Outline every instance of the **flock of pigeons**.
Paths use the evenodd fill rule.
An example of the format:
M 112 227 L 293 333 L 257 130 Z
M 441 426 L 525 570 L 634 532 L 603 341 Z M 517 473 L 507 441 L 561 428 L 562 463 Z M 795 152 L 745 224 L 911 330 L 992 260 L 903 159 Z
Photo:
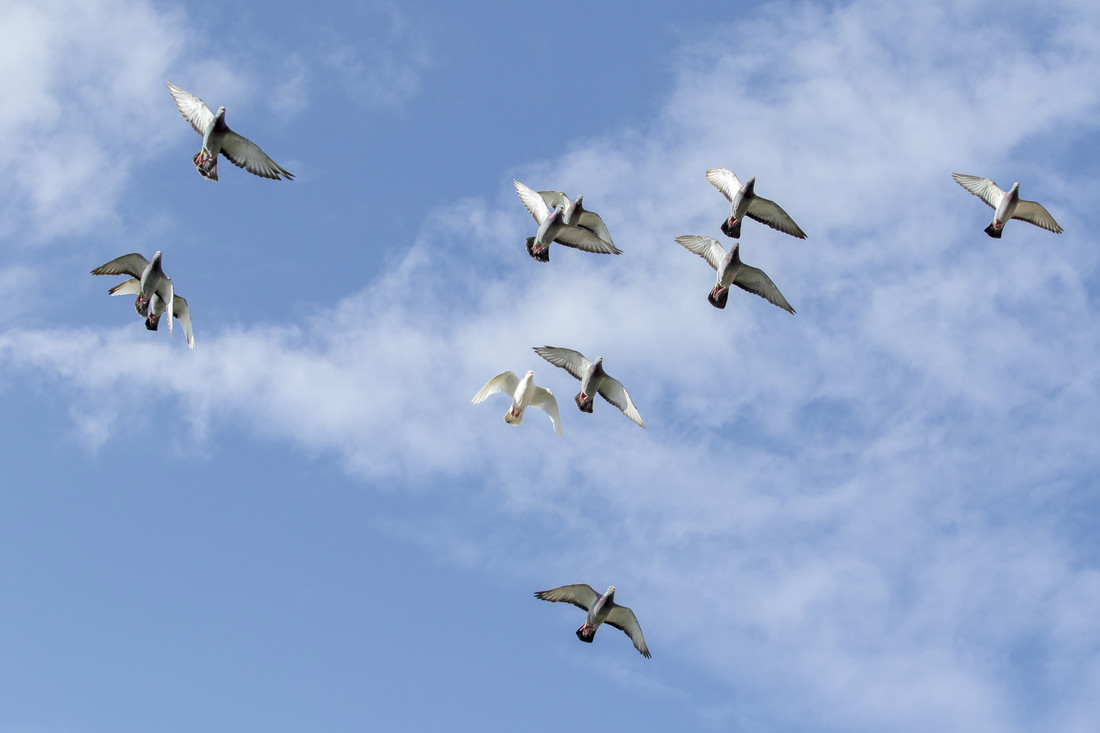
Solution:
M 717 239 L 703 235 L 678 236 L 675 241 L 689 251 L 705 259 L 716 272 L 717 280 L 707 297 L 714 308 L 725 308 L 732 285 L 757 295 L 791 314 L 796 312 L 766 273 L 741 261 L 738 240 L 745 217 L 802 240 L 807 235 L 778 204 L 755 194 L 755 176 L 742 183 L 729 169 L 715 168 L 706 171 L 706 178 L 730 202 L 730 211 L 720 227 L 724 235 L 735 240 L 727 251 Z M 520 200 L 539 226 L 535 235 L 526 239 L 527 252 L 538 262 L 548 263 L 551 242 L 598 254 L 620 254 L 601 216 L 583 207 L 583 195 L 571 200 L 561 191 L 535 191 L 520 182 L 513 181 Z M 218 181 L 218 155 L 255 175 L 276 180 L 295 177 L 272 160 L 254 143 L 226 126 L 224 106 L 213 113 L 200 98 L 169 83 L 168 88 L 182 116 L 202 138 L 202 148 L 192 159 L 198 173 L 208 180 Z M 158 250 L 150 261 L 137 252 L 123 255 L 90 271 L 94 275 L 123 275 L 129 278 L 109 289 L 109 295 L 136 295 L 135 308 L 149 330 L 157 330 L 161 316 L 167 312 L 169 332 L 173 331 L 172 318 L 179 320 L 190 349 L 195 347 L 188 301 L 174 292 L 173 282 L 162 270 L 162 253 Z M 573 349 L 547 346 L 533 348 L 538 355 L 582 382 L 574 401 L 582 412 L 591 413 L 597 393 L 640 427 L 647 427 L 623 385 L 604 371 L 602 356 L 592 361 Z M 571 603 L 586 611 L 585 623 L 575 632 L 579 640 L 591 643 L 599 626 L 605 623 L 626 633 L 642 656 L 651 657 L 638 621 L 631 609 L 614 603 L 615 585 L 601 595 L 587 584 L 573 584 L 535 593 L 535 597 L 545 601 Z M 1019 219 L 1056 233 L 1064 231 L 1044 207 L 1037 203 L 1020 199 L 1018 181 L 1006 192 L 988 178 L 954 173 L 953 179 L 996 211 L 985 232 L 999 239 L 1008 220 Z M 553 392 L 534 383 L 534 371 L 528 370 L 522 379 L 510 371 L 501 372 L 488 381 L 472 399 L 476 405 L 497 392 L 511 395 L 512 404 L 504 416 L 506 424 L 520 425 L 526 408 L 533 406 L 547 413 L 558 436 L 562 436 L 560 413 Z

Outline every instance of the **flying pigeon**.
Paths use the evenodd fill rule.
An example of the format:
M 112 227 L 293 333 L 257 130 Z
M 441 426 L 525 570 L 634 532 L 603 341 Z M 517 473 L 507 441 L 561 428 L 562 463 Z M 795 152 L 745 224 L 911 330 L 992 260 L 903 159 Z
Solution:
M 219 152 L 231 162 L 258 176 L 278 180 L 282 177 L 292 181 L 294 176 L 277 164 L 250 140 L 232 131 L 224 122 L 225 108 L 220 106 L 214 115 L 201 99 L 167 82 L 166 85 L 175 101 L 181 114 L 203 138 L 202 149 L 192 158 L 196 168 L 203 177 L 213 181 L 218 181 L 217 165 Z
M 151 330 L 156 330 L 156 319 L 150 308 L 150 303 L 155 294 L 165 304 L 163 309 L 173 313 L 174 287 L 171 279 L 163 273 L 161 264 L 162 252 L 157 250 L 151 261 L 145 259 L 140 253 L 132 253 L 121 256 L 92 270 L 92 275 L 128 275 L 137 281 L 136 287 L 128 280 L 110 289 L 108 294 L 137 294 L 135 309 L 146 318 L 146 326 Z M 172 320 L 169 318 L 169 332 L 172 333 Z
M 1022 220 L 1055 233 L 1061 233 L 1063 229 L 1043 206 L 1033 201 L 1019 199 L 1019 182 L 1014 183 L 1008 192 L 1004 191 L 991 179 L 966 174 L 952 173 L 954 180 L 971 193 L 979 198 L 996 211 L 993 220 L 984 231 L 992 238 L 1001 238 L 1005 224 L 1011 219 Z
M 741 224 L 745 215 L 776 230 L 804 240 L 806 235 L 787 213 L 773 201 L 758 196 L 754 194 L 755 177 L 750 177 L 743 186 L 732 171 L 722 168 L 714 168 L 706 171 L 706 179 L 720 191 L 731 203 L 731 212 L 721 226 L 722 231 L 728 236 L 736 239 L 740 237 Z
M 609 586 L 605 594 L 601 596 L 587 584 L 574 584 L 534 593 L 535 598 L 551 602 L 568 602 L 586 611 L 587 615 L 585 622 L 576 632 L 577 638 L 584 642 L 591 643 L 599 626 L 604 623 L 621 630 L 629 637 L 638 651 L 646 658 L 651 658 L 643 633 L 633 611 L 627 607 L 614 603 L 615 586 Z
M 534 348 L 535 352 L 550 363 L 564 369 L 576 378 L 581 380 L 581 391 L 575 396 L 575 401 L 581 411 L 589 414 L 593 411 L 594 397 L 597 392 L 607 401 L 622 411 L 624 415 L 642 428 L 647 428 L 629 395 L 620 382 L 606 374 L 602 366 L 603 358 L 598 356 L 595 361 L 591 362 L 577 351 L 566 348 L 544 346 Z
M 728 253 L 722 246 L 719 241 L 709 236 L 697 235 L 677 236 L 675 241 L 690 251 L 704 258 L 717 272 L 717 282 L 708 295 L 708 301 L 715 307 L 721 309 L 725 307 L 731 285 L 735 285 L 751 293 L 761 296 L 773 304 L 793 314 L 794 310 L 765 272 L 742 262 L 739 256 L 739 243 L 734 241 Z
M 533 406 L 544 411 L 549 417 L 559 438 L 563 436 L 557 402 L 551 390 L 534 385 L 532 370 L 528 370 L 521 381 L 512 371 L 503 371 L 487 382 L 473 398 L 473 404 L 479 404 L 493 394 L 503 392 L 512 395 L 512 405 L 504 415 L 504 421 L 511 425 L 521 425 L 525 409 L 529 406 Z
M 539 191 L 538 193 L 551 211 L 556 206 L 561 206 L 563 210 L 562 218 L 566 225 L 577 226 L 590 231 L 604 241 L 613 246 L 614 244 L 606 225 L 600 216 L 594 212 L 584 209 L 583 204 L 583 195 L 579 195 L 572 201 L 562 191 Z
M 166 311 L 166 303 L 157 293 L 153 294 L 151 300 L 143 303 L 140 294 L 140 279 L 132 278 L 115 286 L 109 290 L 109 295 L 138 294 L 138 299 L 135 303 L 135 308 L 140 316 L 146 319 L 146 329 L 154 331 L 158 330 L 160 316 Z M 173 316 L 179 320 L 190 349 L 194 349 L 194 339 L 191 319 L 187 302 L 182 296 L 173 293 Z
M 565 207 L 559 202 L 551 209 L 541 195 L 515 179 L 513 182 L 521 201 L 539 225 L 536 236 L 527 238 L 526 243 L 528 253 L 536 260 L 542 262 L 549 262 L 549 245 L 553 242 L 595 253 L 610 254 L 622 254 L 615 246 L 587 229 L 565 223 L 564 218 Z

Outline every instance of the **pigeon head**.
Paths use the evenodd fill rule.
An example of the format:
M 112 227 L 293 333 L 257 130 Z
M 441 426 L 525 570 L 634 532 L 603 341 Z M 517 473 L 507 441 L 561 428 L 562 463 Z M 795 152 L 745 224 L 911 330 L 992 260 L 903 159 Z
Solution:
M 742 188 L 742 192 L 746 194 L 750 194 L 753 192 L 755 181 L 755 176 L 750 176 Z
M 533 377 L 533 370 L 529 370 L 526 372 L 526 376 L 529 377 Z
M 613 596 L 616 591 L 616 589 L 614 585 L 610 585 L 607 590 L 605 594 L 605 596 L 609 597 Z

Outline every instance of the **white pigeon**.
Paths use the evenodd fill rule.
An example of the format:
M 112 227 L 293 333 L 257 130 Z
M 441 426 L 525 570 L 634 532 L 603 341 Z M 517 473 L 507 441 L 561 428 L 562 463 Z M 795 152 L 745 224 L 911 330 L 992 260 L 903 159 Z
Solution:
M 550 390 L 533 384 L 533 370 L 528 370 L 523 378 L 519 379 L 513 371 L 503 371 L 488 381 L 473 398 L 473 404 L 479 404 L 493 394 L 503 392 L 512 395 L 512 405 L 504 415 L 504 421 L 511 425 L 521 425 L 525 408 L 532 406 L 542 410 L 549 416 L 558 437 L 562 437 L 559 409 L 555 397 Z
M 562 218 L 565 224 L 580 227 L 588 230 L 609 244 L 614 246 L 611 236 L 602 218 L 594 212 L 587 210 L 583 207 L 583 195 L 579 195 L 572 201 L 562 191 L 538 191 L 540 195 L 551 210 L 556 206 L 561 206 L 563 210 Z
M 731 204 L 730 214 L 721 226 L 722 231 L 728 236 L 736 239 L 740 237 L 741 223 L 746 216 L 779 231 L 804 240 L 807 236 L 788 214 L 773 201 L 754 195 L 755 177 L 750 177 L 743 186 L 732 171 L 722 168 L 714 168 L 706 171 L 706 179 L 720 191 Z
M 749 292 L 764 298 L 773 304 L 793 314 L 795 311 L 765 272 L 742 262 L 739 256 L 739 244 L 736 240 L 729 251 L 725 250 L 718 240 L 708 236 L 698 235 L 677 236 L 675 241 L 690 251 L 704 258 L 717 272 L 717 282 L 708 295 L 708 301 L 715 307 L 721 309 L 726 305 L 730 286 L 735 285 Z
M 599 393 L 604 399 L 622 411 L 624 415 L 642 428 L 647 428 L 626 390 L 620 382 L 606 374 L 602 366 L 603 358 L 598 356 L 593 363 L 577 351 L 567 348 L 544 346 L 534 348 L 535 352 L 550 363 L 564 369 L 582 382 L 580 391 L 575 397 L 576 404 L 582 412 L 592 413 L 595 394 Z
M 564 223 L 564 208 L 560 203 L 551 209 L 541 195 L 515 179 L 514 186 L 521 201 L 539 225 L 536 236 L 526 239 L 527 252 L 538 261 L 546 263 L 549 259 L 549 245 L 554 242 L 586 251 L 605 254 L 622 254 L 615 246 L 587 229 Z
M 600 595 L 587 584 L 574 584 L 534 593 L 535 597 L 541 600 L 552 602 L 568 602 L 586 611 L 587 615 L 584 623 L 576 632 L 577 638 L 584 642 L 591 643 L 599 626 L 604 623 L 621 630 L 629 637 L 638 651 L 646 658 L 651 658 L 644 636 L 634 613 L 630 608 L 614 603 L 615 586 L 609 586 L 605 594 Z
M 139 294 L 138 300 L 134 303 L 138 314 L 145 318 L 147 330 L 157 331 L 160 317 L 165 312 L 166 304 L 157 293 L 153 294 L 150 301 L 142 303 L 140 293 L 140 281 L 136 278 L 132 278 L 115 286 L 108 291 L 110 295 Z M 186 299 L 173 292 L 173 315 L 181 323 L 189 348 L 194 350 L 194 340 L 191 317 Z
M 984 231 L 992 238 L 1001 238 L 1005 224 L 1011 219 L 1022 220 L 1055 233 L 1061 233 L 1063 229 L 1043 206 L 1034 201 L 1019 199 L 1019 183 L 1015 182 L 1009 191 L 1005 192 L 991 179 L 966 174 L 952 173 L 954 180 L 971 193 L 979 198 L 996 211 L 993 220 Z
M 203 139 L 201 151 L 192 158 L 196 168 L 203 177 L 213 181 L 218 181 L 217 165 L 219 153 L 225 156 L 230 162 L 258 176 L 278 180 L 282 177 L 292 181 L 294 176 L 277 164 L 250 140 L 232 131 L 224 121 L 225 107 L 219 107 L 216 114 L 212 113 L 204 102 L 196 96 L 171 84 L 165 83 L 182 115 Z
M 161 251 L 157 251 L 151 260 L 146 260 L 140 253 L 132 253 L 121 256 L 92 270 L 92 275 L 127 275 L 138 281 L 136 287 L 126 281 L 110 289 L 108 294 L 137 294 L 135 307 L 139 314 L 146 316 L 146 326 L 151 330 L 156 330 L 155 320 L 149 308 L 150 303 L 155 294 L 165 303 L 165 308 L 173 313 L 174 287 L 171 279 L 163 272 L 161 263 L 162 255 Z M 172 333 L 172 320 L 169 318 L 169 332 Z

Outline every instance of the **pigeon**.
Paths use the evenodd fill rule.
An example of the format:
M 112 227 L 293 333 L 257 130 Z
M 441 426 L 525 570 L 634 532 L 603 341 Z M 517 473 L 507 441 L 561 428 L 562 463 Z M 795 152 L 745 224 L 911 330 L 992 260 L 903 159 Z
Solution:
M 1015 219 L 1022 220 L 1055 233 L 1061 233 L 1063 229 L 1043 206 L 1033 201 L 1019 199 L 1019 183 L 1017 182 L 1006 192 L 990 179 L 966 174 L 952 173 L 954 180 L 971 193 L 979 198 L 996 211 L 993 220 L 984 231 L 991 237 L 998 239 L 1002 237 L 1004 227 L 1008 220 Z
M 602 218 L 594 212 L 583 209 L 583 195 L 578 195 L 572 202 L 562 191 L 540 191 L 538 192 L 550 210 L 559 205 L 563 208 L 563 220 L 565 224 L 580 227 L 588 230 L 609 244 L 615 246 L 609 232 Z
M 503 371 L 488 381 L 473 398 L 473 404 L 479 404 L 491 395 L 502 392 L 512 395 L 512 405 L 504 415 L 504 421 L 511 425 L 521 425 L 525 408 L 532 406 L 542 410 L 549 416 L 558 437 L 562 437 L 562 432 L 557 402 L 551 390 L 534 385 L 532 370 L 528 370 L 521 381 L 512 371 Z
M 535 598 L 550 602 L 568 602 L 586 611 L 587 615 L 585 622 L 576 632 L 577 638 L 586 643 L 591 643 L 599 626 L 604 623 L 621 630 L 629 637 L 638 651 L 646 658 L 651 658 L 644 636 L 634 613 L 630 608 L 614 603 L 615 586 L 609 586 L 605 594 L 601 596 L 587 584 L 574 584 L 534 593 Z
M 150 309 L 150 303 L 155 294 L 166 304 L 163 309 L 173 313 L 174 286 L 171 279 L 163 273 L 161 264 L 162 252 L 157 250 L 151 261 L 145 259 L 140 253 L 132 253 L 121 256 L 92 270 L 92 275 L 127 275 L 138 281 L 136 287 L 128 280 L 110 289 L 108 294 L 137 294 L 135 309 L 146 318 L 147 329 L 155 330 L 156 320 Z M 169 318 L 169 332 L 172 333 L 172 320 Z
M 754 194 L 755 177 L 750 177 L 743 186 L 732 171 L 722 168 L 714 168 L 706 171 L 706 179 L 720 191 L 731 203 L 731 213 L 721 226 L 723 233 L 734 239 L 740 238 L 741 223 L 746 216 L 779 231 L 804 240 L 806 235 L 787 213 L 773 201 L 758 196 Z
M 595 253 L 610 254 L 622 254 L 615 246 L 587 229 L 564 223 L 565 206 L 559 202 L 551 208 L 541 195 L 515 179 L 513 182 L 521 201 L 539 225 L 536 236 L 527 238 L 526 243 L 527 250 L 531 257 L 541 262 L 549 262 L 549 245 L 553 242 Z
M 181 114 L 203 138 L 202 147 L 199 153 L 194 156 L 193 161 L 200 175 L 209 180 L 218 181 L 217 165 L 219 152 L 233 164 L 261 177 L 278 180 L 282 177 L 292 181 L 294 176 L 277 164 L 250 140 L 232 131 L 224 122 L 225 107 L 219 107 L 216 114 L 212 114 L 202 99 L 167 82 L 166 85 L 175 101 Z
M 574 349 L 545 346 L 533 348 L 535 352 L 552 364 L 564 369 L 576 378 L 581 380 L 581 390 L 575 397 L 576 404 L 582 412 L 593 413 L 594 396 L 597 392 L 607 401 L 622 411 L 624 415 L 642 428 L 647 428 L 629 395 L 620 382 L 606 374 L 602 366 L 603 358 L 598 356 L 593 363 Z
M 795 311 L 765 272 L 742 262 L 739 256 L 739 242 L 735 241 L 728 253 L 722 246 L 719 241 L 709 236 L 697 235 L 677 236 L 675 241 L 690 251 L 704 258 L 717 272 L 717 282 L 708 295 L 708 301 L 715 307 L 721 309 L 726 305 L 730 286 L 735 285 L 751 293 L 761 296 L 773 304 L 794 315 Z
M 146 319 L 146 329 L 154 331 L 158 330 L 159 319 L 166 309 L 166 303 L 157 293 L 153 294 L 151 300 L 143 303 L 140 294 L 140 279 L 132 278 L 115 286 L 109 290 L 109 295 L 138 294 L 138 299 L 135 303 L 135 308 L 140 316 Z M 194 339 L 191 319 L 187 302 L 183 297 L 173 292 L 173 316 L 179 320 L 184 330 L 184 334 L 190 349 L 194 350 Z

